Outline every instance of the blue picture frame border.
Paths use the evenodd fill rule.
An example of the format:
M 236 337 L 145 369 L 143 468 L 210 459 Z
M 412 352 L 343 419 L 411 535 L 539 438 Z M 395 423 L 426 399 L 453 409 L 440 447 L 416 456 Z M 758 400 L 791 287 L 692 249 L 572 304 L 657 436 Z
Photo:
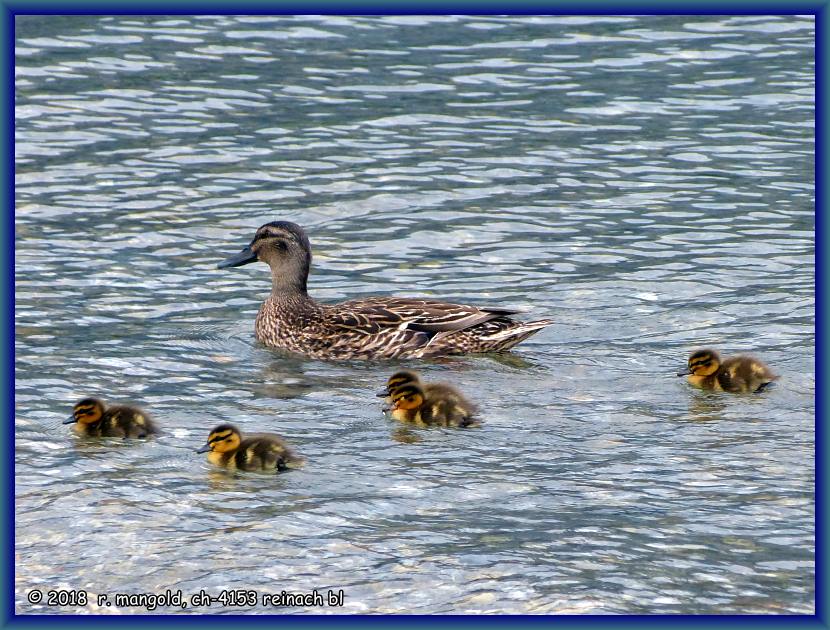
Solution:
M 827 547 L 825 534 L 827 519 L 827 467 L 826 393 L 830 384 L 823 368 L 827 351 L 824 324 L 827 313 L 827 196 L 828 167 L 826 159 L 827 137 L 827 39 L 830 0 L 782 2 L 737 0 L 722 3 L 711 0 L 668 2 L 629 2 L 621 0 L 566 0 L 555 2 L 524 0 L 507 4 L 495 1 L 457 0 L 450 3 L 433 0 L 396 2 L 271 2 L 251 0 L 202 2 L 175 0 L 168 2 L 154 0 L 118 2 L 62 2 L 55 0 L 0 0 L 0 43 L 4 92 L 2 148 L 5 163 L 0 180 L 5 206 L 0 236 L 5 263 L 5 290 L 1 295 L 6 324 L 4 368 L 7 374 L 2 399 L 6 421 L 0 429 L 4 447 L 0 456 L 0 497 L 3 501 L 0 534 L 5 552 L 0 573 L 0 628 L 108 626 L 152 627 L 234 623 L 291 628 L 386 626 L 390 627 L 527 625 L 563 628 L 688 627 L 792 627 L 827 628 Z M 715 615 L 535 616 L 528 615 L 470 616 L 457 615 L 443 616 L 310 615 L 294 616 L 270 615 L 133 615 L 129 616 L 17 615 L 14 610 L 15 559 L 14 546 L 14 448 L 14 375 L 14 24 L 16 15 L 72 15 L 310 14 L 367 15 L 467 14 L 478 15 L 603 15 L 616 14 L 689 15 L 813 15 L 816 21 L 815 232 L 816 347 L 815 498 L 815 615 Z

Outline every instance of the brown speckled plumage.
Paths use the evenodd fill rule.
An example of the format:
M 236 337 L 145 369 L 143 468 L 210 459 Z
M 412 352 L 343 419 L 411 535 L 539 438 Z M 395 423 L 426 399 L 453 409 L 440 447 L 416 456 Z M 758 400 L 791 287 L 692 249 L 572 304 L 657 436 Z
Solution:
M 306 288 L 311 259 L 310 245 L 302 228 L 290 222 L 276 221 L 260 227 L 250 245 L 239 254 L 222 263 L 220 267 L 238 266 L 260 260 L 270 265 L 272 273 L 272 293 L 260 308 L 255 324 L 256 338 L 266 345 L 317 358 L 343 359 L 418 358 L 446 355 L 505 351 L 553 322 L 549 320 L 522 322 L 509 318 L 518 311 L 508 309 L 462 305 L 421 298 L 375 297 L 358 299 L 331 305 L 318 303 L 308 295 Z

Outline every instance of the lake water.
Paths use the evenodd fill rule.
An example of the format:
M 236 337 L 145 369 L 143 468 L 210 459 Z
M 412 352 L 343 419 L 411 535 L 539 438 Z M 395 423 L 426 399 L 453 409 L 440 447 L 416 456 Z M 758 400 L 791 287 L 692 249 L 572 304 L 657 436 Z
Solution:
M 16 243 L 15 594 L 17 613 L 138 613 L 145 607 L 98 604 L 98 595 L 135 593 L 257 591 L 254 607 L 159 607 L 152 613 L 814 613 L 815 238 L 814 179 L 814 19 L 808 16 L 470 17 L 19 16 L 16 21 Z M 281 355 L 255 342 L 252 321 L 271 284 L 265 264 L 217 271 L 216 263 L 245 246 L 259 225 L 277 218 L 305 226 L 315 251 L 309 292 L 324 301 L 388 294 L 438 297 L 484 305 L 517 306 L 558 321 L 502 358 L 482 356 L 408 362 L 428 379 L 452 381 L 480 405 L 483 427 L 470 430 L 405 428 L 383 417 L 375 394 L 398 362 L 328 362 Z M 304 469 L 275 477 L 215 470 L 196 451 L 214 425 L 225 422 L 282 435 L 308 460 Z M 782 376 L 769 392 L 744 396 L 698 392 L 675 375 L 691 351 L 706 345 L 730 354 L 751 350 Z M 78 399 L 90 395 L 140 404 L 156 418 L 165 434 L 145 443 L 78 439 L 63 422 Z M 311 593 L 343 590 L 343 606 L 275 606 L 261 603 L 265 593 Z M 89 600 L 49 606 L 49 589 L 84 591 Z

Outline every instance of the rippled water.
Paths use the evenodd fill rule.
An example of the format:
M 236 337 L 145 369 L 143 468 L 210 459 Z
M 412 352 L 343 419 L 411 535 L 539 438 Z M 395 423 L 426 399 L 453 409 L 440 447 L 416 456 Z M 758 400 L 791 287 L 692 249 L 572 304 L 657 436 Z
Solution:
M 806 613 L 814 612 L 814 19 L 794 16 L 534 17 L 158 17 L 28 16 L 16 20 L 16 607 L 18 612 L 142 612 L 97 605 L 98 594 L 243 589 L 266 593 L 344 590 L 344 607 L 253 607 L 255 612 Z M 247 243 L 258 225 L 278 217 L 305 225 L 315 249 L 310 291 L 324 301 L 380 294 L 439 296 L 478 304 L 520 306 L 558 321 L 505 358 L 473 357 L 409 363 L 430 378 L 452 380 L 482 406 L 483 428 L 474 430 L 408 429 L 383 418 L 375 391 L 398 364 L 318 361 L 282 356 L 253 341 L 253 318 L 270 285 L 265 265 L 218 271 L 215 264 Z M 213 425 L 229 420 L 247 429 L 279 432 L 308 459 L 305 469 L 274 477 L 216 471 L 195 451 Z M 675 376 L 691 349 L 707 344 L 728 354 L 751 349 L 782 375 L 773 390 L 752 396 L 698 393 Z M 146 406 L 166 430 L 148 443 L 80 440 L 62 422 L 77 399 L 93 394 Z M 26 602 L 31 589 L 84 589 L 91 603 L 56 607 Z M 216 604 L 198 612 L 246 612 Z

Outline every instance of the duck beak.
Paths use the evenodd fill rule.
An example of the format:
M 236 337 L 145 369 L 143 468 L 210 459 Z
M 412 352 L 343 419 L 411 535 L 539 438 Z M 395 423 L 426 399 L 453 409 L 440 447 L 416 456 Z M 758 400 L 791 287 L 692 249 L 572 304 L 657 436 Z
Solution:
M 250 246 L 247 246 L 239 253 L 221 262 L 217 266 L 217 268 L 222 268 L 237 267 L 257 261 L 257 255 L 251 250 Z
M 679 377 L 687 375 L 692 374 L 692 371 L 690 369 L 686 368 L 686 369 L 677 373 L 678 378 Z
M 384 389 L 379 391 L 374 394 L 378 397 L 385 397 L 389 395 L 389 393 L 388 389 Z
M 67 419 L 62 422 L 63 425 L 75 423 L 77 422 L 77 420 L 74 416 L 71 416 Z
M 211 445 L 209 444 L 205 444 L 195 452 L 199 453 L 203 453 L 207 452 L 211 450 Z

